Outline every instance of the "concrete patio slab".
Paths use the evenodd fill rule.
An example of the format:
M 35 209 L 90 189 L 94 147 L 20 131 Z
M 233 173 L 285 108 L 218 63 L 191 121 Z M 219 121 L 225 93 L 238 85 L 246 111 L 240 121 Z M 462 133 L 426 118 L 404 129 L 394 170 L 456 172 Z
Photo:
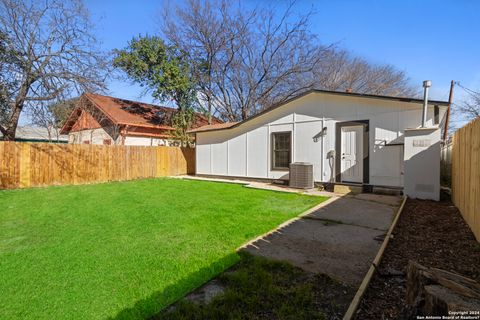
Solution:
M 369 228 L 386 231 L 392 222 L 395 211 L 393 207 L 376 202 L 361 200 L 351 197 L 344 197 L 320 209 L 309 216 L 312 217 L 327 220 L 338 221 L 344 224 L 346 224 Z
M 229 179 L 204 177 L 198 176 L 182 175 L 180 176 L 172 176 L 172 178 L 186 179 L 195 180 L 230 183 L 235 184 L 239 184 L 249 188 L 266 190 L 275 191 L 306 194 L 317 196 L 338 197 L 338 195 L 332 192 L 322 191 L 317 188 L 307 189 L 301 189 L 291 188 L 287 186 L 282 185 L 278 185 L 266 182 L 255 181 L 251 181 L 236 179 Z
M 402 201 L 402 197 L 389 195 L 382 195 L 370 193 L 363 193 L 361 194 L 355 195 L 354 198 L 364 200 L 382 203 L 388 205 L 396 207 L 400 206 Z
M 392 222 L 397 207 L 377 202 L 347 196 L 336 199 L 318 210 L 313 212 L 269 235 L 251 244 L 244 249 L 251 254 L 263 256 L 267 258 L 287 261 L 307 271 L 315 273 L 324 273 L 345 283 L 354 286 L 358 286 L 369 268 L 381 244 L 382 237 Z

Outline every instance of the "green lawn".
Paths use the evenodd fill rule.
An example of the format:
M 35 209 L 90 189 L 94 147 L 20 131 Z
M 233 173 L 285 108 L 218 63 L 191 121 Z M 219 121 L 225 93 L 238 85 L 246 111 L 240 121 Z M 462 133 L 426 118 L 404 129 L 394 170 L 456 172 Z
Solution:
M 127 319 L 148 317 L 238 261 L 235 249 L 250 239 L 272 229 L 284 221 L 327 199 L 325 198 L 251 189 L 232 184 L 172 179 L 153 179 L 83 186 L 54 187 L 39 189 L 0 191 L 0 319 L 103 319 L 108 318 Z
M 216 284 L 222 286 L 224 291 L 216 296 L 207 304 L 181 299 L 176 303 L 175 307 L 165 310 L 154 316 L 152 320 L 203 320 L 258 319 L 318 320 L 342 318 L 355 293 L 354 289 L 336 281 L 323 274 L 313 274 L 293 266 L 287 262 L 277 261 L 251 255 L 245 252 L 240 252 L 241 260 L 237 265 L 218 276 Z

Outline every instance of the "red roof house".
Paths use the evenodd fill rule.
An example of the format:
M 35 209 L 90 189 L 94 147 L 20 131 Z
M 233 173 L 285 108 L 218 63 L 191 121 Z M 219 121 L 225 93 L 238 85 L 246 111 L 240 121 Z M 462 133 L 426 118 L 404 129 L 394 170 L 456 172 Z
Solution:
M 175 139 L 172 134 L 175 129 L 171 125 L 171 118 L 177 109 L 134 101 L 85 92 L 80 98 L 76 107 L 62 128 L 61 133 L 69 135 L 69 143 L 104 144 L 139 145 L 147 145 L 151 146 L 176 144 Z M 192 130 L 209 124 L 206 116 L 196 112 Z M 212 125 L 224 123 L 218 119 L 213 117 L 211 123 Z

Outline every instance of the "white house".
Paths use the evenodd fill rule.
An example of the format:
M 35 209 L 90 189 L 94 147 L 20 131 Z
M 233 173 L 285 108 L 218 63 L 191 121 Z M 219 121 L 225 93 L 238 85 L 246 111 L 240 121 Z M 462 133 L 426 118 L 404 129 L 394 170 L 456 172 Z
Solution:
M 201 175 L 264 179 L 288 179 L 289 164 L 293 162 L 307 162 L 313 164 L 315 182 L 330 183 L 334 182 L 355 183 L 370 186 L 382 186 L 400 188 L 404 187 L 404 133 L 407 128 L 419 128 L 422 124 L 423 99 L 404 98 L 340 92 L 313 90 L 271 108 L 243 122 L 209 125 L 192 130 L 196 135 L 196 174 Z M 426 127 L 443 129 L 448 104 L 446 101 L 429 101 L 426 122 Z
M 22 126 L 18 126 L 16 130 L 15 137 L 15 141 L 30 142 L 41 142 L 64 143 L 68 143 L 68 136 L 59 134 L 59 128 L 51 127 L 44 127 Z M 3 140 L 3 135 L 0 131 L 0 141 Z

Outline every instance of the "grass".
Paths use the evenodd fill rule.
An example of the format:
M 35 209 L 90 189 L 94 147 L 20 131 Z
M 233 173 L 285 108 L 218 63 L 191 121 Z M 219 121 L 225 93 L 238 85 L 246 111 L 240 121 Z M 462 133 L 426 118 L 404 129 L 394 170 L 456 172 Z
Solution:
M 240 260 L 235 248 L 321 202 L 327 198 L 251 189 L 232 184 L 172 179 L 152 179 L 126 182 L 81 186 L 52 187 L 39 189 L 0 191 L 0 319 L 135 319 L 149 317 Z
M 218 280 L 225 288 L 224 293 L 216 297 L 207 305 L 197 304 L 187 300 L 180 300 L 172 311 L 166 311 L 153 319 L 176 320 L 191 320 L 256 319 L 326 319 L 321 302 L 323 296 L 316 284 L 326 282 L 338 286 L 334 281 L 323 275 L 312 275 L 285 262 L 275 261 L 253 256 L 247 253 L 241 252 L 241 261 L 235 269 L 221 275 Z

